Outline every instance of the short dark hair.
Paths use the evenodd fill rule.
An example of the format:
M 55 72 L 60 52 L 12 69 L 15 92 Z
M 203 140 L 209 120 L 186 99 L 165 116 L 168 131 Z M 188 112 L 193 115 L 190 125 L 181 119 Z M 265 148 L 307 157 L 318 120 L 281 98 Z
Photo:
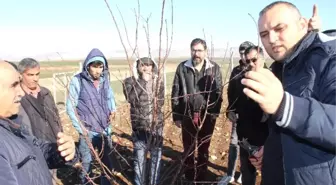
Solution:
M 193 39 L 190 45 L 190 49 L 191 48 L 195 45 L 200 44 L 202 44 L 205 50 L 207 49 L 207 46 L 206 41 L 200 38 L 196 38 L 194 39 Z
M 292 9 L 299 14 L 301 18 L 301 14 L 298 8 L 293 4 L 289 2 L 285 1 L 275 1 L 268 5 L 260 11 L 259 16 L 260 17 L 264 15 L 267 11 L 278 5 L 284 5 Z
M 265 56 L 264 55 L 263 49 L 259 46 L 251 46 L 247 48 L 244 53 L 245 56 L 250 53 L 250 52 L 254 50 L 259 51 L 259 53 L 261 56 Z
M 241 43 L 239 47 L 239 54 L 244 54 L 244 51 L 248 48 L 252 46 L 254 46 L 254 44 L 253 43 L 249 41 L 244 41 L 246 42 Z

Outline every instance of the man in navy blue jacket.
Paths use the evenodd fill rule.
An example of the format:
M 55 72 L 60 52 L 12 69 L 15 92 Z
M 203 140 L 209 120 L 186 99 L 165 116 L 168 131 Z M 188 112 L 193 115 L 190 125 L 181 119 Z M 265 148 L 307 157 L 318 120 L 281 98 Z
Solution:
M 264 184 L 280 184 L 279 180 L 286 184 L 336 184 L 336 166 L 335 162 L 336 132 L 336 120 L 335 116 L 336 108 L 336 39 L 321 33 L 308 30 L 308 21 L 302 17 L 298 9 L 291 3 L 280 1 L 266 6 L 260 13 L 258 25 L 262 43 L 270 57 L 275 60 L 271 71 L 261 68 L 246 73 L 242 82 L 246 87 L 243 92 L 258 103 L 264 112 L 271 115 L 270 126 L 276 132 L 270 132 L 270 136 L 277 135 L 279 149 L 272 146 L 266 141 L 264 146 L 265 154 L 262 150 L 250 161 L 257 167 L 262 168 Z M 283 153 L 281 158 L 270 157 L 267 148 L 273 148 Z M 281 172 L 283 170 L 283 179 L 271 178 L 269 175 Z
M 71 80 L 69 86 L 69 93 L 66 104 L 66 110 L 73 125 L 79 134 L 79 146 L 78 146 L 81 157 L 83 169 L 80 174 L 80 180 L 82 184 L 90 184 L 88 177 L 92 174 L 92 161 L 94 158 L 90 146 L 97 148 L 102 157 L 101 160 L 108 170 L 112 170 L 112 161 L 110 154 L 113 149 L 111 136 L 112 134 L 112 127 L 111 122 L 114 116 L 116 108 L 114 96 L 110 82 L 108 61 L 102 52 L 98 48 L 93 48 L 89 53 L 83 63 L 82 71 L 74 76 Z M 100 179 L 102 185 L 110 184 L 106 174 L 101 174 Z
M 14 121 L 10 120 L 11 116 L 18 114 L 20 106 L 20 101 L 24 93 L 20 85 L 19 74 L 12 65 L 4 61 L 0 61 L 0 78 L 2 79 L 0 82 L 0 100 L 1 104 L 0 109 L 0 184 L 13 185 L 20 185 L 24 184 L 35 185 L 52 185 L 52 176 L 48 170 L 62 167 L 67 164 L 70 165 L 76 162 L 77 157 L 73 138 L 62 133 L 57 133 L 57 143 L 44 142 L 24 133 L 19 124 Z

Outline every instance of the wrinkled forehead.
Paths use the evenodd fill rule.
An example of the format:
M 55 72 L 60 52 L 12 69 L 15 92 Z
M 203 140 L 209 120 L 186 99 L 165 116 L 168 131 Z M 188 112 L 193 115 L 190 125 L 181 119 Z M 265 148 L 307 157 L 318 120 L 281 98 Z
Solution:
M 298 14 L 291 8 L 285 5 L 277 5 L 266 11 L 263 15 L 259 17 L 258 24 L 259 32 L 267 31 L 271 30 L 275 27 L 281 24 L 287 25 L 294 22 L 294 20 L 298 20 L 300 18 Z

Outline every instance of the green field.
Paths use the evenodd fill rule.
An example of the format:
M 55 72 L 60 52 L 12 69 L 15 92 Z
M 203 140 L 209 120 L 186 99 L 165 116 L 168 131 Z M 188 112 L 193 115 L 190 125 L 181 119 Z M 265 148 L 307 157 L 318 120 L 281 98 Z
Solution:
M 76 70 L 78 70 L 79 69 L 74 67 L 79 66 L 78 61 L 71 61 L 67 62 L 61 61 L 59 62 L 41 62 L 41 66 L 44 67 L 50 68 L 51 67 L 64 67 L 64 71 L 56 71 L 59 72 L 72 72 Z M 110 60 L 109 62 L 110 72 L 115 72 L 115 74 L 119 76 L 118 70 L 122 71 L 129 70 L 129 67 L 127 62 L 122 60 Z M 122 83 L 118 80 L 116 80 L 111 82 L 112 87 L 118 104 L 124 103 L 125 101 L 124 94 L 123 96 Z M 227 74 L 229 65 L 228 61 L 224 61 L 219 59 L 215 61 L 222 66 L 222 71 L 223 79 L 223 81 L 225 77 L 227 79 L 229 78 L 229 74 Z M 168 94 L 170 94 L 172 83 L 174 76 L 174 72 L 170 72 L 166 73 L 166 90 Z M 55 70 L 50 70 L 46 69 L 48 70 L 42 70 L 40 75 L 41 79 L 46 78 L 51 78 Z M 64 90 L 60 90 L 56 92 L 56 98 L 57 102 L 64 102 L 64 96 L 65 98 Z M 183 59 L 175 59 L 167 62 L 167 64 L 174 64 L 169 66 L 177 66 L 179 62 L 177 61 L 183 61 Z M 234 63 L 236 66 L 238 63 L 237 59 Z M 271 64 L 268 60 L 267 64 L 268 66 Z
M 49 61 L 47 62 L 40 62 L 41 67 L 41 71 L 40 78 L 50 78 L 52 77 L 54 73 L 68 72 L 72 72 L 78 70 L 79 68 L 79 61 Z M 129 69 L 128 62 L 125 60 L 109 60 L 109 66 L 110 72 L 114 72 L 123 71 Z M 172 60 L 168 60 L 166 64 L 177 64 L 186 59 L 170 59 Z M 225 61 L 225 62 L 221 59 L 215 59 L 215 61 L 219 64 L 228 64 L 229 61 Z M 235 62 L 237 65 L 237 60 Z M 13 62 L 17 64 L 19 63 L 15 62 Z
M 124 97 L 122 83 L 119 81 L 113 81 L 110 83 L 112 88 L 114 92 L 115 97 L 118 104 L 121 104 L 125 102 L 125 98 Z M 171 85 L 173 80 L 174 74 L 173 72 L 166 74 L 167 82 L 166 80 L 168 93 L 170 93 Z M 65 94 L 64 96 L 64 91 L 58 91 L 56 94 L 56 100 L 59 100 L 56 102 L 64 102 Z
M 118 105 L 125 103 L 125 100 L 123 92 L 122 82 L 117 80 L 118 81 L 112 81 L 111 84 L 112 89 L 113 89 L 116 101 Z M 166 73 L 166 88 L 167 94 L 169 94 L 171 93 L 171 89 L 175 72 L 169 72 L 171 73 Z M 59 91 L 55 94 L 57 95 L 57 100 L 60 100 L 60 102 L 63 102 L 64 98 L 64 91 Z M 225 77 L 226 72 L 227 74 L 227 66 L 225 67 L 223 67 L 223 80 Z M 229 78 L 228 76 L 227 78 Z

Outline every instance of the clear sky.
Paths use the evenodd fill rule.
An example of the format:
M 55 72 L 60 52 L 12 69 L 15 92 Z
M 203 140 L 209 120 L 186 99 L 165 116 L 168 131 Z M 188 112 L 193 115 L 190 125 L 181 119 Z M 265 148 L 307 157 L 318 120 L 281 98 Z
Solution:
M 0 0 L 0 58 L 17 58 L 29 56 L 54 56 L 57 52 L 85 57 L 90 48 L 97 47 L 110 56 L 117 55 L 116 51 L 123 50 L 113 21 L 105 4 L 104 0 Z M 172 50 L 188 50 L 190 41 L 196 37 L 204 38 L 203 29 L 205 29 L 206 37 L 209 44 L 211 35 L 215 48 L 225 48 L 228 42 L 230 46 L 238 46 L 241 42 L 246 40 L 257 41 L 257 34 L 256 27 L 247 13 L 251 13 L 257 20 L 259 11 L 265 6 L 273 1 L 269 0 L 246 1 L 230 0 L 174 0 L 174 36 Z M 322 23 L 322 30 L 336 28 L 335 16 L 336 8 L 336 1 L 330 0 L 301 0 L 294 3 L 305 17 L 310 18 L 312 14 L 313 4 L 317 4 Z M 140 13 L 145 18 L 152 14 L 149 21 L 150 27 L 150 34 L 151 48 L 158 49 L 159 31 L 162 0 L 140 0 Z M 108 0 L 111 6 L 123 35 L 125 34 L 119 13 L 116 7 L 118 6 L 123 15 L 131 42 L 134 42 L 135 28 L 135 16 L 133 11 L 137 6 L 137 0 Z M 139 26 L 139 45 L 142 49 L 147 48 L 146 38 L 143 27 L 144 23 L 143 18 Z M 166 0 L 165 18 L 168 22 L 169 34 L 171 30 L 171 0 Z M 167 40 L 163 34 L 163 41 Z

